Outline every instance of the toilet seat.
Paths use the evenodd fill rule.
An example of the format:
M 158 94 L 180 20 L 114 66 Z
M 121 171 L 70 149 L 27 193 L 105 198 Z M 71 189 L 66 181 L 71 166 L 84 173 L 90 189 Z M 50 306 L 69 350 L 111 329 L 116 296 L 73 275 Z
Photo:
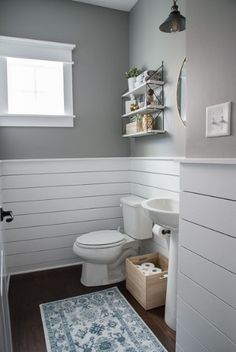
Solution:
M 125 243 L 125 236 L 118 231 L 112 230 L 105 230 L 103 231 L 97 231 L 88 233 L 78 237 L 76 240 L 75 244 L 79 247 L 88 248 L 106 248 L 120 246 L 124 241 Z

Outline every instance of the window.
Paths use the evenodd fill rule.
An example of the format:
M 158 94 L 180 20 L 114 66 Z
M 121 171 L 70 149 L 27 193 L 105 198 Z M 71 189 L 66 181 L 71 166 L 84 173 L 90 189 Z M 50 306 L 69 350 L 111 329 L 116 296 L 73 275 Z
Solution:
M 8 95 L 8 112 L 11 114 L 21 114 L 64 115 L 64 100 L 63 77 L 63 63 L 35 60 L 23 59 L 7 58 L 7 73 Z
M 73 119 L 72 80 L 72 50 L 74 47 L 72 45 L 23 39 L 4 37 L 0 37 L 0 73 L 2 78 L 0 82 L 0 126 L 21 126 L 60 127 L 73 127 Z

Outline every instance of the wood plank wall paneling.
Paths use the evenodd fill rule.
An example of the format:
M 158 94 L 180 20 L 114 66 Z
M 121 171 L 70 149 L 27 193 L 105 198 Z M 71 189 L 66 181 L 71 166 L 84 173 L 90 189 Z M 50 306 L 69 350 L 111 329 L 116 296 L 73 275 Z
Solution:
M 180 210 L 182 213 L 182 218 L 197 224 L 214 230 L 233 237 L 236 237 L 236 220 L 235 216 L 236 212 L 236 202 L 234 201 L 213 197 L 206 195 L 202 195 L 185 192 L 181 193 L 181 205 Z
M 74 255 L 72 248 L 74 241 L 78 235 L 95 230 L 116 229 L 122 226 L 122 218 L 120 206 L 120 197 L 130 195 L 129 172 L 129 158 L 110 158 L 98 159 L 25 160 L 3 161 L 3 187 L 4 207 L 13 211 L 15 217 L 14 222 L 5 225 L 5 233 L 8 271 L 14 273 L 35 270 L 50 267 L 72 264 L 81 262 L 79 258 Z
M 181 177 L 181 190 L 212 196 L 234 200 L 236 200 L 236 188 L 231 186 L 233 182 L 234 184 L 236 177 L 236 165 L 231 165 L 223 164 L 225 165 L 215 164 L 185 164 L 182 166 Z
M 182 191 L 180 199 L 179 259 L 178 290 L 177 344 L 184 352 L 193 351 L 212 351 L 216 352 L 225 351 L 230 352 L 236 351 L 236 301 L 235 297 L 236 287 L 236 264 L 235 260 L 236 242 L 235 220 L 236 208 L 236 195 L 234 186 L 236 171 L 235 165 L 213 163 L 209 164 L 181 164 L 181 187 Z
M 176 352 L 182 352 L 186 351 L 197 352 L 209 352 L 206 348 L 202 346 L 196 338 L 189 334 L 187 330 L 180 324 L 178 322 L 176 331 L 177 335 L 178 344 L 176 344 Z M 179 346 L 181 345 L 182 347 Z
M 120 207 L 120 197 L 128 195 L 132 193 L 143 198 L 160 197 L 178 197 L 179 187 L 179 164 L 169 159 L 164 160 L 156 158 L 92 158 L 88 159 L 63 159 L 41 160 L 16 160 L 3 162 L 3 189 L 4 207 L 13 211 L 15 218 L 14 222 L 5 225 L 5 231 L 7 258 L 7 262 L 10 273 L 16 273 L 81 262 L 73 253 L 72 246 L 74 241 L 77 236 L 87 232 L 105 229 L 116 229 L 123 226 L 122 215 Z M 168 255 L 167 242 L 157 238 L 155 241 L 149 240 L 144 243 L 144 250 L 160 250 L 163 254 Z
M 180 224 L 180 231 L 181 235 L 179 240 L 181 246 L 188 249 L 217 264 L 234 273 L 236 273 L 236 262 L 235 258 L 236 248 L 236 242 L 234 237 L 230 236 L 222 236 L 222 233 L 220 233 L 211 229 L 197 225 L 188 221 L 182 220 Z M 227 253 L 227 256 L 222 254 Z
M 39 174 L 72 173 L 86 172 L 101 171 L 125 171 L 129 170 L 130 161 L 129 158 L 84 158 L 80 159 L 36 159 L 32 160 L 28 159 L 22 160 L 4 160 L 3 165 L 3 175 L 24 175 Z
M 209 351 L 220 352 L 224 351 L 231 352 L 235 352 L 235 344 L 229 339 L 209 321 L 200 314 L 190 306 L 184 302 L 180 297 L 178 300 L 178 320 L 181 325 L 186 328 L 189 334 L 196 338 L 200 343 L 203 346 Z M 185 350 L 185 352 L 188 352 L 192 350 Z
M 165 197 L 174 198 L 179 199 L 179 194 L 180 182 L 179 178 L 180 170 L 179 163 L 172 160 L 159 160 L 147 158 L 131 159 L 130 171 L 131 193 L 144 198 Z M 143 252 L 158 251 L 168 257 L 168 241 L 164 239 L 154 236 L 152 240 L 143 241 L 142 246 Z
M 184 352 L 182 348 L 177 344 L 176 347 L 176 352 Z
M 188 304 L 200 313 L 204 317 L 220 330 L 230 339 L 236 344 L 236 310 L 231 308 L 230 306 L 220 299 L 215 295 L 184 275 L 179 273 L 178 279 L 179 289 L 179 296 Z
M 220 266 L 215 264 L 204 258 L 186 249 L 181 247 L 179 253 L 179 268 L 180 272 L 197 283 L 202 286 L 210 292 L 215 295 L 223 301 L 236 309 L 236 275 L 231 272 L 226 270 Z

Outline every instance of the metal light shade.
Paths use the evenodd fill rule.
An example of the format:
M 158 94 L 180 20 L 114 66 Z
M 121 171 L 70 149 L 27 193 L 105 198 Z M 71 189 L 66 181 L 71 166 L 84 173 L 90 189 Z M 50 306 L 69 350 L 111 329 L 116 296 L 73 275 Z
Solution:
M 168 33 L 177 32 L 179 32 L 185 30 L 186 26 L 186 21 L 185 17 L 181 15 L 178 9 L 178 7 L 176 3 L 176 1 L 174 1 L 174 3 L 172 7 L 171 12 L 169 16 L 159 27 L 160 31 Z

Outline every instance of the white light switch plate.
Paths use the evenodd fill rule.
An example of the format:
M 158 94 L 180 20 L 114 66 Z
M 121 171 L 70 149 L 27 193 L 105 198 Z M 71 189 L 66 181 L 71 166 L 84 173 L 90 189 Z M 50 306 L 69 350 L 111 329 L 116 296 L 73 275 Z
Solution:
M 227 103 L 220 104 L 212 106 L 207 107 L 206 110 L 206 137 L 210 137 L 229 136 L 231 131 L 231 102 L 227 102 Z

